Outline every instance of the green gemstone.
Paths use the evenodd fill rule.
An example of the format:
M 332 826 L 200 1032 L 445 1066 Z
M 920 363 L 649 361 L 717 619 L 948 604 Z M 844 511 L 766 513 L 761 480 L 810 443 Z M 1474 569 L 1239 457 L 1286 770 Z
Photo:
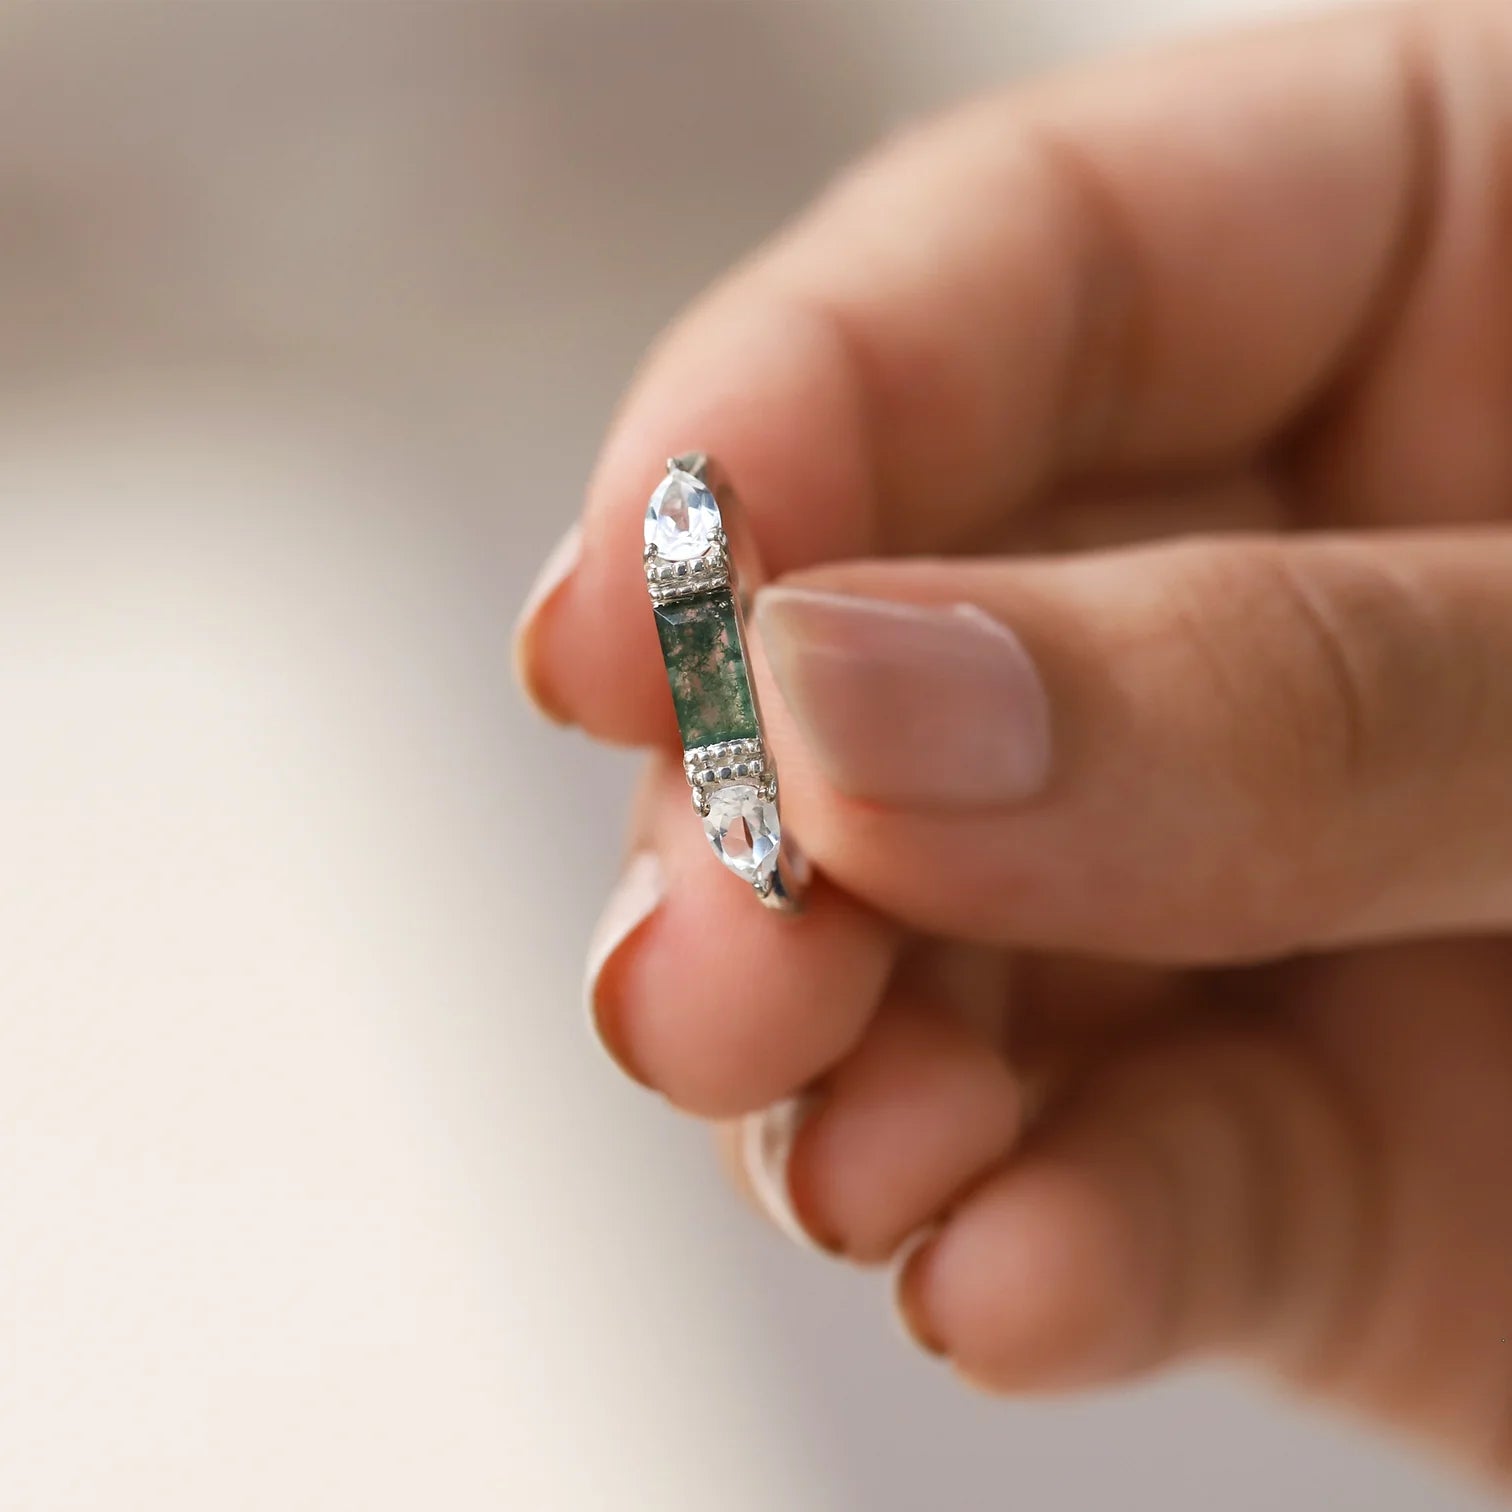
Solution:
M 684 747 L 689 748 L 738 739 L 755 738 L 759 733 L 749 675 L 741 647 L 733 598 L 726 591 L 655 605 L 658 631 Z

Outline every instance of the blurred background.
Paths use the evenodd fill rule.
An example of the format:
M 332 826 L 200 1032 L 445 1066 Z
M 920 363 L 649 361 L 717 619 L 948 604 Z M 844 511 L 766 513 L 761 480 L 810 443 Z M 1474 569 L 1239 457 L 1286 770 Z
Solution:
M 882 131 L 971 89 L 1131 40 L 1293 7 L 1228 0 L 755 0 L 751 3 L 86 3 L 0 6 L 0 1505 L 21 1512 L 121 1509 L 720 1509 L 1351 1509 L 1467 1512 L 1490 1503 L 1387 1446 L 1225 1376 L 1198 1374 L 1097 1401 L 1022 1406 L 972 1397 L 895 1336 L 879 1280 L 794 1253 L 729 1196 L 699 1130 L 619 1081 L 591 1046 L 578 1004 L 582 948 L 615 868 L 630 762 L 537 723 L 511 685 L 509 628 L 537 562 L 573 515 L 608 411 L 645 343 L 678 306 Z

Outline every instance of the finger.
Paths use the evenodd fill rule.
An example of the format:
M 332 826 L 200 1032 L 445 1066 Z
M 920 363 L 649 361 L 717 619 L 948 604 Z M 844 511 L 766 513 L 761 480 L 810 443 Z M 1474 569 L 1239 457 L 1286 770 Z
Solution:
M 749 1184 L 780 1228 L 831 1253 L 865 1264 L 886 1260 L 902 1242 L 1009 1151 L 1020 1125 L 1022 1101 L 1016 1079 L 994 1046 L 940 1001 L 895 989 L 858 1045 L 802 1102 L 750 1115 L 743 1142 Z
M 861 1036 L 883 993 L 901 940 L 898 930 L 821 880 L 813 889 L 805 913 L 795 918 L 769 911 L 711 855 L 689 801 L 687 784 L 679 767 L 660 762 L 642 799 L 646 806 L 635 827 L 640 845 L 600 923 L 590 953 L 586 997 L 599 1036 L 622 1070 L 685 1109 L 712 1117 L 728 1117 L 767 1105 L 797 1089 L 845 1055 Z
M 1188 536 L 1230 533 L 1278 533 L 1294 524 L 1288 499 L 1275 480 L 1255 471 L 1187 484 L 1103 487 L 1063 492 L 1053 499 L 1004 520 L 976 545 L 981 555 L 1065 554 Z
M 1010 1152 L 1027 1117 L 1096 1060 L 1168 1031 L 1176 1015 L 1194 1016 L 1192 978 L 1121 964 L 1053 958 L 1010 958 L 1005 952 L 932 943 L 910 952 L 895 974 L 882 1007 L 854 1052 L 803 1093 L 719 1130 L 720 1157 L 732 1184 L 794 1242 L 862 1263 L 877 1263 L 898 1253 L 909 1238 L 940 1220 L 951 1203 Z M 1201 1021 L 1213 1021 L 1209 1004 Z
M 1198 1032 L 1101 1066 L 1034 1136 L 1015 1160 L 962 1201 L 935 1238 L 909 1257 L 898 1279 L 899 1309 L 920 1343 L 949 1357 L 966 1378 L 1001 1392 L 1084 1388 L 1119 1380 L 1183 1357 L 1218 1351 L 1255 1351 L 1299 1376 L 1324 1374 L 1350 1341 L 1350 1297 L 1365 1283 L 1373 1225 L 1374 1151 L 1329 1082 L 1283 1033 Z
M 1010 1056 L 1019 1065 L 1032 1065 L 1043 1055 L 1058 1059 L 1068 1054 L 1116 1048 L 1130 1034 L 1192 1016 L 1211 1019 L 1211 1006 L 1205 989 L 1211 974 L 1176 971 L 1115 958 L 1022 952 L 1015 954 L 1014 1003 L 1006 1042 Z
M 697 446 L 718 454 L 743 491 L 765 559 L 776 573 L 833 558 L 952 547 L 1064 477 L 1136 469 L 1204 468 L 1244 455 L 1297 418 L 1361 344 L 1431 209 L 1432 115 L 1425 109 L 1419 33 L 1462 25 L 1463 13 L 1399 11 L 1316 23 L 1109 68 L 968 108 L 891 146 L 843 182 L 811 215 L 708 296 L 655 350 L 612 429 L 589 491 L 584 530 L 571 564 L 535 596 L 518 645 L 523 678 L 543 705 L 607 738 L 652 741 L 671 728 L 644 591 L 638 519 L 666 456 Z
M 757 618 L 784 699 L 768 711 L 784 761 L 784 812 L 827 875 L 911 927 L 969 938 L 1176 962 L 1245 960 L 1338 941 L 1512 923 L 1512 689 L 1502 671 L 1512 658 L 1512 532 L 1429 536 L 1226 538 L 1044 562 L 858 564 L 827 569 L 761 595 Z

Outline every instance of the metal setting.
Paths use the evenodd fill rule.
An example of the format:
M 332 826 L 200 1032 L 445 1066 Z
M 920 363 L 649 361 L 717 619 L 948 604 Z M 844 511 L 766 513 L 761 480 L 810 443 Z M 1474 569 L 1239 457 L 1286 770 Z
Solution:
M 808 868 L 779 821 L 777 769 L 765 743 L 748 653 L 744 604 L 760 569 L 744 536 L 736 497 L 707 454 L 693 452 L 670 458 L 666 463 L 668 476 L 649 507 L 643 565 L 684 744 L 684 768 L 694 807 L 720 860 L 750 884 L 766 906 L 796 911 L 808 879 Z M 656 508 L 664 489 L 682 487 L 671 535 Z M 701 514 L 697 527 L 691 521 L 690 497 Z M 652 535 L 679 558 L 663 556 Z
M 775 793 L 775 774 L 766 770 L 766 753 L 762 740 L 755 738 L 711 745 L 684 751 L 684 772 L 694 790 L 700 813 L 705 812 L 707 805 L 702 800 L 702 790 L 713 787 L 717 782 L 767 776 L 772 778 Z
M 645 572 L 650 596 L 655 603 L 730 587 L 731 580 L 726 541 L 722 529 L 706 554 L 690 562 L 667 563 L 662 560 L 654 547 L 648 546 L 644 553 Z

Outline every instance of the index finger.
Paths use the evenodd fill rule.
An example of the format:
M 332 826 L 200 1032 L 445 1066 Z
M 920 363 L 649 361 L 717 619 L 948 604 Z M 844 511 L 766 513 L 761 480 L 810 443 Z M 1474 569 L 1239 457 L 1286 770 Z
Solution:
M 581 536 L 563 574 L 536 595 L 517 644 L 522 677 L 543 707 L 610 740 L 662 740 L 674 728 L 641 570 L 640 516 L 667 456 L 698 448 L 716 454 L 741 491 L 766 564 L 776 573 L 836 558 L 960 548 L 994 519 L 1073 475 L 1204 467 L 1244 457 L 1300 415 L 1359 341 L 1418 234 L 1432 176 L 1433 124 L 1425 101 L 1427 8 L 1319 21 L 1102 69 L 971 106 L 892 145 L 843 181 L 803 220 L 707 296 L 658 344 L 613 426 L 590 488 Z

